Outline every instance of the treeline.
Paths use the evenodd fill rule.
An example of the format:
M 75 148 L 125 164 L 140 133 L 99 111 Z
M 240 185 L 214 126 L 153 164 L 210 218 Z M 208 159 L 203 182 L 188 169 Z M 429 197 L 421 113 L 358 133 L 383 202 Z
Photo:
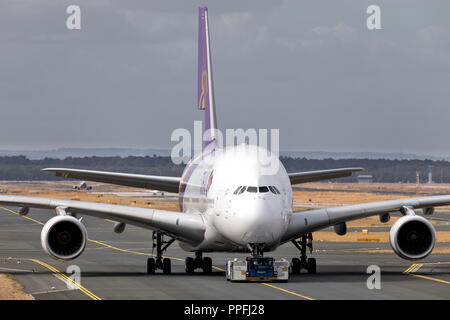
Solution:
M 156 156 L 149 156 L 141 157 L 137 156 L 121 157 L 86 157 L 80 158 L 68 157 L 63 160 L 50 158 L 39 160 L 31 160 L 23 156 L 11 156 L 9 157 L 0 157 L 0 180 L 54 180 L 58 179 L 53 173 L 43 172 L 41 168 L 52 167 L 63 167 L 96 170 L 124 172 L 142 174 L 176 176 L 181 176 L 184 166 L 173 164 L 170 157 Z M 374 182 L 416 182 L 416 171 L 420 172 L 420 182 L 426 182 L 428 178 L 428 167 L 432 165 L 433 181 L 446 183 L 450 182 L 450 162 L 444 161 L 420 160 L 396 160 L 374 159 L 315 159 L 280 157 L 288 172 L 329 169 L 345 167 L 362 167 L 366 170 L 360 173 L 373 175 Z M 351 177 L 338 180 L 340 181 L 356 181 L 356 174 Z
M 51 167 L 58 167 L 122 172 L 141 174 L 175 176 L 181 176 L 184 166 L 182 165 L 174 165 L 171 161 L 170 157 L 152 156 L 141 157 L 131 156 L 125 158 L 119 157 L 96 157 L 98 156 L 78 158 L 68 157 L 62 160 L 60 159 L 47 158 L 40 160 L 31 160 L 23 156 L 13 156 L 9 157 L 0 157 L 0 180 L 61 180 L 62 178 L 56 177 L 54 173 L 44 172 L 40 169 Z
M 361 167 L 365 170 L 355 174 L 351 177 L 338 179 L 341 181 L 356 181 L 357 174 L 368 175 L 373 175 L 373 182 L 416 182 L 416 172 L 419 171 L 420 179 L 421 183 L 428 181 L 428 176 L 429 166 L 432 166 L 432 177 L 434 182 L 441 183 L 446 183 L 450 182 L 450 162 L 446 161 L 420 160 L 398 160 L 376 159 L 323 159 L 323 160 L 299 158 L 281 157 L 281 160 L 288 172 L 316 170 L 350 167 Z

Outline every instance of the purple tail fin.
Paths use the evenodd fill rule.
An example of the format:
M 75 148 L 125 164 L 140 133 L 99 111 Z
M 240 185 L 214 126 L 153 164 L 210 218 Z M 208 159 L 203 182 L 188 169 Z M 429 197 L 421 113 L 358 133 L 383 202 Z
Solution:
M 212 77 L 211 56 L 209 34 L 207 8 L 202 6 L 199 10 L 199 23 L 198 46 L 198 109 L 205 110 L 205 131 L 208 131 L 206 138 L 205 145 L 209 144 L 215 140 L 215 129 L 217 129 L 214 101 L 214 95 Z

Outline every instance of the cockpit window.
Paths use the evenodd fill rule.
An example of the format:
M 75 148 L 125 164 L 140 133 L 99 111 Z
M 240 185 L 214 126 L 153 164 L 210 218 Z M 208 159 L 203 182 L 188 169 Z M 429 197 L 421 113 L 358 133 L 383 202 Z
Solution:
M 274 186 L 269 186 L 270 191 L 275 194 L 280 194 L 280 193 L 276 187 Z
M 279 195 L 280 193 L 280 191 L 274 186 L 258 186 L 260 187 L 252 186 L 239 186 L 232 194 L 239 195 L 245 192 L 246 191 L 252 193 L 266 193 L 270 191 L 271 193 Z
M 246 189 L 248 187 L 244 186 L 243 186 L 238 193 L 238 194 L 242 194 Z

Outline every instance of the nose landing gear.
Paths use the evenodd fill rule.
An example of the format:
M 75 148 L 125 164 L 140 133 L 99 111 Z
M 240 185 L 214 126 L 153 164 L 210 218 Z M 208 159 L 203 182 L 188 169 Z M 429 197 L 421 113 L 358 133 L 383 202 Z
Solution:
M 292 258 L 292 274 L 300 274 L 301 269 L 305 269 L 310 274 L 316 274 L 316 258 L 307 258 L 306 253 L 307 247 L 312 254 L 312 242 L 313 238 L 311 233 L 306 235 L 302 235 L 300 241 L 294 240 L 291 241 L 299 250 L 301 254 L 300 258 Z
M 256 243 L 252 243 L 247 245 L 253 257 L 257 258 L 258 257 L 263 257 L 264 250 L 264 244 Z

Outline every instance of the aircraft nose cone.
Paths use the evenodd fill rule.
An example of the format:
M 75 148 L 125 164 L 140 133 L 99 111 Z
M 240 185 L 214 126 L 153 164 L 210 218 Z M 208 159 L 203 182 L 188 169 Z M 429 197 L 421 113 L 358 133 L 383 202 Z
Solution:
M 260 243 L 271 244 L 279 241 L 285 229 L 284 218 L 282 212 L 282 207 L 276 202 L 267 200 L 262 197 L 257 197 L 251 200 L 251 204 L 245 208 L 241 208 L 236 226 L 239 236 L 239 243 L 245 244 L 252 243 Z

